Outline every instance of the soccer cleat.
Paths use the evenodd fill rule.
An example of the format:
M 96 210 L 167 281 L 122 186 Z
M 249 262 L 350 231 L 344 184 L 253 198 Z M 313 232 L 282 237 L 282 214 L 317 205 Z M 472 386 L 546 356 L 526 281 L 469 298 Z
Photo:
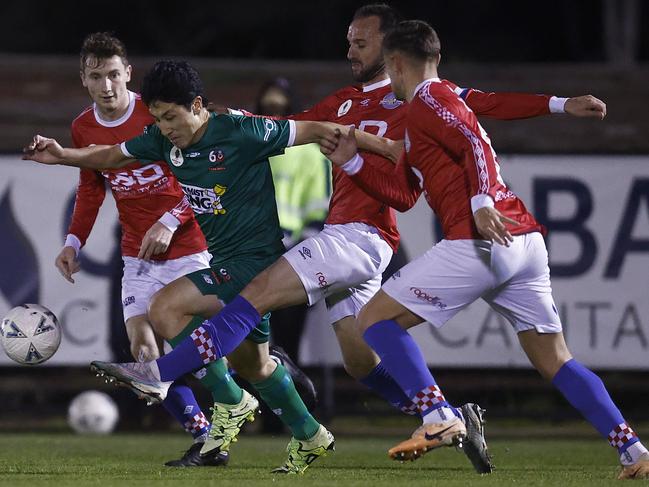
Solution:
M 321 424 L 316 434 L 311 438 L 307 440 L 299 440 L 294 437 L 290 440 L 287 448 L 288 454 L 288 459 L 284 465 L 273 470 L 272 473 L 295 474 L 302 474 L 316 458 L 327 456 L 327 452 L 335 450 L 335 440 L 333 435 Z
M 649 454 L 644 453 L 634 465 L 623 466 L 621 471 L 618 476 L 618 480 L 645 479 L 649 479 Z
M 192 444 L 188 450 L 183 455 L 180 459 L 169 461 L 165 463 L 165 466 L 174 467 L 188 467 L 211 466 L 226 466 L 229 461 L 229 453 L 226 451 L 218 451 L 213 454 L 203 456 L 199 453 L 204 443 L 202 442 L 198 442 Z
M 409 460 L 414 461 L 429 451 L 436 448 L 444 446 L 453 446 L 462 447 L 463 441 L 467 434 L 467 430 L 464 424 L 459 418 L 456 417 L 451 420 L 443 423 L 434 423 L 424 424 L 415 430 L 410 439 L 404 441 L 389 450 L 388 454 L 392 459 L 402 461 Z
M 211 425 L 208 437 L 200 451 L 201 456 L 208 456 L 213 455 L 219 452 L 228 452 L 231 443 L 236 441 L 241 428 L 246 421 L 250 422 L 254 421 L 254 416 L 259 406 L 258 400 L 246 391 L 242 389 L 243 395 L 241 401 L 235 405 L 215 403 L 212 412 Z
M 484 415 L 485 411 L 478 404 L 468 403 L 459 408 L 463 416 L 467 433 L 462 445 L 462 449 L 472 464 L 475 470 L 481 474 L 491 473 L 494 467 L 492 460 L 489 454 L 484 434 Z
M 156 404 L 162 402 L 166 397 L 168 389 L 172 382 L 164 382 L 155 377 L 150 366 L 150 362 L 130 363 L 110 363 L 98 361 L 92 361 L 90 367 L 92 372 L 96 373 L 97 377 L 104 377 L 106 382 L 131 389 L 139 398 L 145 400 L 148 405 Z
M 314 385 L 310 378 L 295 364 L 284 350 L 280 346 L 271 345 L 269 349 L 270 358 L 283 365 L 291 377 L 298 393 L 309 411 L 312 412 L 317 404 L 317 393 Z

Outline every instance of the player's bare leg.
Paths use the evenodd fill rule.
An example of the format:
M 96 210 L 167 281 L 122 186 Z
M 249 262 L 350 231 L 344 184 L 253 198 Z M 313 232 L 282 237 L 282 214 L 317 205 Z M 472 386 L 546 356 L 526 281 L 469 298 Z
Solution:
M 551 382 L 564 396 L 598 431 L 618 452 L 622 466 L 618 479 L 638 479 L 649 478 L 649 453 L 636 434 L 623 417 L 621 413 L 610 397 L 604 385 L 597 375 L 572 358 L 566 344 L 562 333 L 542 334 L 531 329 L 518 334 L 521 345 L 531 362 L 543 377 Z
M 262 315 L 270 311 L 307 302 L 307 296 L 303 284 L 294 269 L 284 257 L 280 257 L 276 262 L 259 274 L 241 291 L 240 295 L 244 298 Z
M 348 374 L 358 380 L 365 378 L 379 363 L 379 358 L 363 339 L 356 324 L 356 320 L 354 316 L 347 316 L 334 323 L 333 326 L 342 354 L 344 367 Z
M 136 361 L 140 362 L 154 360 L 160 356 L 161 342 L 156 336 L 152 326 L 148 319 L 147 315 L 138 315 L 127 319 L 125 326 L 129 340 L 131 354 Z

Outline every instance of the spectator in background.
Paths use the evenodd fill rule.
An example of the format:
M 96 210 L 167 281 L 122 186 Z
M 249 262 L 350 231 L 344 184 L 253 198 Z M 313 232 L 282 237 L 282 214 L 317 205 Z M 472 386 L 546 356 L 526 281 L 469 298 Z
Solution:
M 323 156 L 317 144 L 311 144 L 288 148 L 284 154 L 270 158 L 271 168 L 275 188 L 279 220 L 284 234 L 284 243 L 287 249 L 322 230 L 327 214 L 331 189 L 331 170 L 329 161 Z M 297 361 L 299 345 L 305 322 L 307 305 L 302 304 L 272 312 L 271 318 L 273 329 L 271 340 L 274 345 L 282 347 L 288 355 Z M 288 80 L 284 78 L 276 78 L 265 83 L 258 95 L 255 110 L 255 114 L 283 117 L 302 109 L 295 104 L 295 98 Z

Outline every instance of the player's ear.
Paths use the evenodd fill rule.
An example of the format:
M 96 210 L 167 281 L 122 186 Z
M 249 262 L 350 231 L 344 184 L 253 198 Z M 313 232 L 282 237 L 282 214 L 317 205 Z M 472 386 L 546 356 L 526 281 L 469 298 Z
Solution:
M 441 52 L 437 54 L 436 61 L 436 66 L 440 66 L 439 65 L 441 61 Z
M 80 77 L 82 84 L 83 87 L 87 88 L 87 84 L 84 70 L 80 70 L 79 75 L 80 73 Z
M 130 64 L 125 67 L 125 82 L 130 82 L 131 78 L 132 71 L 132 67 Z
M 198 115 L 203 107 L 202 98 L 199 94 L 199 96 L 196 96 L 192 102 L 191 106 L 191 110 L 194 115 Z

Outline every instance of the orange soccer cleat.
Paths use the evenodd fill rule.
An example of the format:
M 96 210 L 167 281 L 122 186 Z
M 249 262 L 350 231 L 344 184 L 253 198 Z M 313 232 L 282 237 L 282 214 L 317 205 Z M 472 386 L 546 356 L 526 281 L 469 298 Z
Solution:
M 442 423 L 436 423 L 424 424 L 415 430 L 410 439 L 404 441 L 389 450 L 388 454 L 392 459 L 402 461 L 409 460 L 413 461 L 429 451 L 436 448 L 446 446 L 461 446 L 464 439 L 467 433 L 464 423 L 458 418 L 454 418 L 450 421 Z

